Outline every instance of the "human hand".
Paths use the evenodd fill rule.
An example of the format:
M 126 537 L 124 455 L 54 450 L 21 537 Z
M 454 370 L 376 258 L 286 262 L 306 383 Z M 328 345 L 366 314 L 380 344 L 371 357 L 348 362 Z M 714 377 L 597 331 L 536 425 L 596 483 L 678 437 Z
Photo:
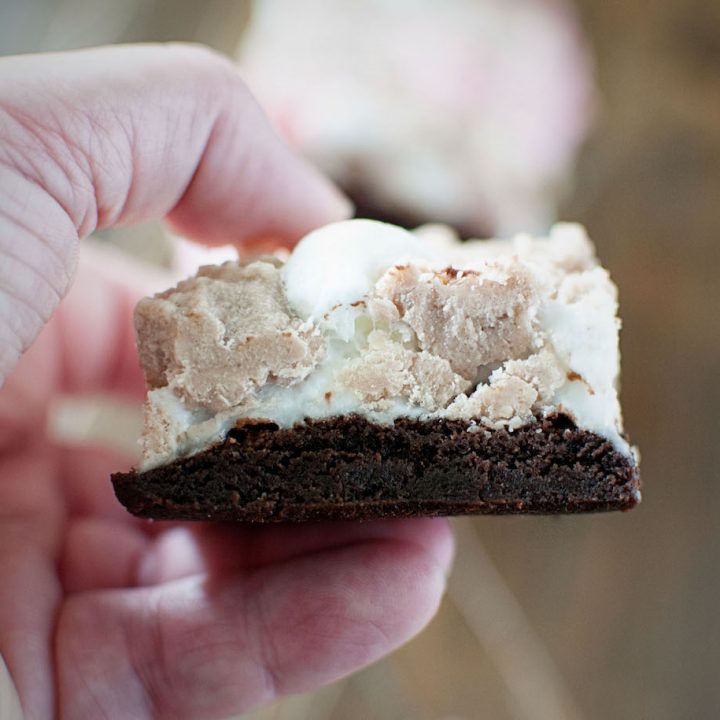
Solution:
M 268 237 L 290 242 L 317 225 L 344 217 L 349 207 L 330 185 L 291 154 L 274 137 L 231 65 L 205 50 L 184 46 L 139 46 L 0 60 L 0 382 L 7 380 L 0 394 L 0 650 L 18 690 L 27 718 L 217 718 L 240 712 L 279 696 L 326 684 L 384 655 L 416 633 L 437 610 L 452 552 L 452 540 L 445 520 L 271 526 L 146 523 L 127 515 L 113 497 L 108 474 L 130 462 L 114 451 L 92 447 L 61 447 L 47 439 L 44 428 L 48 405 L 58 393 L 110 393 L 139 400 L 144 392 L 133 345 L 130 319 L 139 281 L 123 267 L 84 261 L 71 292 L 57 311 L 75 276 L 78 239 L 97 228 L 162 216 L 180 233 L 205 242 L 255 242 Z

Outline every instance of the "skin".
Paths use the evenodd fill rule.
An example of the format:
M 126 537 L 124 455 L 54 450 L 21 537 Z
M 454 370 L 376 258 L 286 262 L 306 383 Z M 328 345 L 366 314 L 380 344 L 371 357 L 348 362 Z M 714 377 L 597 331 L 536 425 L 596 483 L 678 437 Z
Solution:
M 149 523 L 130 518 L 114 499 L 108 476 L 132 461 L 104 448 L 54 445 L 42 432 L 49 404 L 58 393 L 107 393 L 138 402 L 145 391 L 133 347 L 131 310 L 143 286 L 144 272 L 95 251 L 78 265 L 78 241 L 95 229 L 164 216 L 175 231 L 202 242 L 291 242 L 318 225 L 348 216 L 349 204 L 323 179 L 278 142 L 231 64 L 205 50 L 188 46 L 139 46 L 0 60 L 0 384 L 0 580 L 0 650 L 17 688 L 27 718 L 222 718 L 288 694 L 321 686 L 378 659 L 416 634 L 438 609 L 453 551 L 448 524 L 440 520 L 259 527 L 211 524 Z

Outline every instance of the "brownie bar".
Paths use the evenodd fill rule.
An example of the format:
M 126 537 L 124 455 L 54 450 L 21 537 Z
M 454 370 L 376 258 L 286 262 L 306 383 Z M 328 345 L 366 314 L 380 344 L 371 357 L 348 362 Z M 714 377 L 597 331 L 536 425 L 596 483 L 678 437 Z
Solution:
M 255 522 L 353 519 L 442 515 L 534 513 L 549 514 L 631 509 L 640 501 L 640 480 L 637 466 L 603 437 L 576 427 L 569 418 L 558 414 L 512 431 L 478 429 L 469 433 L 466 420 L 435 419 L 427 421 L 400 419 L 392 425 L 377 425 L 357 415 L 310 421 L 286 430 L 269 423 L 245 423 L 230 431 L 226 439 L 202 452 L 144 472 L 115 473 L 112 478 L 117 498 L 136 516 L 160 519 L 238 520 Z

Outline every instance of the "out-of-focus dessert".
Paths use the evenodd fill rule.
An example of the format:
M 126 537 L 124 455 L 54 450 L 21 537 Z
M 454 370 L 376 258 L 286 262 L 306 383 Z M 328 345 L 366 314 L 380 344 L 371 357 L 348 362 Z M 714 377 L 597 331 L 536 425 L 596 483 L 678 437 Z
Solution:
M 409 227 L 435 219 L 451 224 L 464 235 L 506 235 L 521 230 L 544 231 L 556 216 L 556 203 L 568 180 L 575 154 L 588 128 L 594 99 L 590 57 L 571 4 L 565 0 L 421 0 L 411 3 L 393 0 L 257 0 L 240 52 L 241 65 L 249 85 L 286 139 L 331 175 L 358 204 L 358 215 L 391 221 Z

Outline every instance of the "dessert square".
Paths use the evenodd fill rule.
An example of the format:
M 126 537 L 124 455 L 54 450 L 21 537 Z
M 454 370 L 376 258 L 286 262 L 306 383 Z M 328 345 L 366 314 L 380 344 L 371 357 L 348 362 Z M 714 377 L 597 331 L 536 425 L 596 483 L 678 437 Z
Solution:
M 154 518 L 283 521 L 487 513 L 563 513 L 632 508 L 641 498 L 636 455 L 624 436 L 617 390 L 619 368 L 617 292 L 581 226 L 569 224 L 556 225 L 547 237 L 461 241 L 445 226 L 425 226 L 413 232 L 375 221 L 353 220 L 322 227 L 302 240 L 285 261 L 274 256 L 201 268 L 195 277 L 138 304 L 135 315 L 140 359 L 148 383 L 142 461 L 135 471 L 112 475 L 116 494 L 132 514 Z

